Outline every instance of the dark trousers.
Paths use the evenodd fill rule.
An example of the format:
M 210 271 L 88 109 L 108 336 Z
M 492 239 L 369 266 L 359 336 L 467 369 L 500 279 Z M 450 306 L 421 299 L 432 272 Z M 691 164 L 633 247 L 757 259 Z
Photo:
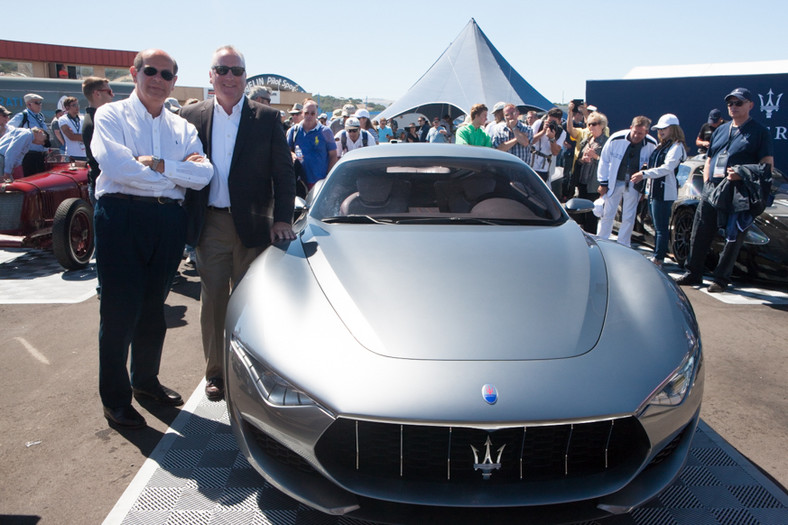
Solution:
M 28 151 L 22 159 L 23 172 L 25 177 L 40 173 L 46 170 L 45 157 L 45 153 L 40 151 Z
M 597 230 L 598 219 L 591 211 L 580 215 L 577 221 L 586 232 L 595 235 Z M 598 186 L 595 182 L 590 184 L 577 183 L 578 193 L 578 198 L 588 199 L 593 202 L 599 197 L 599 193 L 595 191 Z M 579 167 L 574 168 L 579 170 Z
M 685 265 L 687 270 L 693 274 L 702 275 L 705 265 L 705 261 L 713 240 L 719 229 L 717 222 L 717 210 L 704 198 L 700 199 L 693 221 L 689 259 Z M 734 265 L 742 245 L 746 236 L 746 232 L 738 232 L 736 240 L 726 242 L 717 265 L 713 273 L 713 280 L 723 285 L 729 284 Z M 704 188 L 704 197 L 713 189 L 708 182 Z
M 125 199 L 105 195 L 98 200 L 95 211 L 96 253 L 98 279 L 101 285 L 99 344 L 99 389 L 102 403 L 109 408 L 118 408 L 131 404 L 132 387 L 147 389 L 157 385 L 161 354 L 166 330 L 164 303 L 182 257 L 185 241 L 186 218 L 184 209 L 176 203 L 163 204 Z M 131 349 L 130 376 L 125 366 Z

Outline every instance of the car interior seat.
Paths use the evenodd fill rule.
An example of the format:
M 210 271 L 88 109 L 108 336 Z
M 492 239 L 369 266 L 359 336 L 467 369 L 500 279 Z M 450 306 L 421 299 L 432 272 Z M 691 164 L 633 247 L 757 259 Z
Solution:
M 340 215 L 367 215 L 401 213 L 407 213 L 411 185 L 409 181 L 400 180 L 384 175 L 366 174 L 358 176 L 356 183 L 358 191 L 348 196 L 340 206 Z

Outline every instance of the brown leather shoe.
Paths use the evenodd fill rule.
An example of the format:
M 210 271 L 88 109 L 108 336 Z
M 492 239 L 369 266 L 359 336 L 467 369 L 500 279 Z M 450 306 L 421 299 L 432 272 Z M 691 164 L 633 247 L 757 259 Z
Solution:
M 110 425 L 120 427 L 126 429 L 137 429 L 146 427 L 146 422 L 142 415 L 138 412 L 130 405 L 115 409 L 104 406 L 103 409 L 104 416 Z
M 205 389 L 206 397 L 211 401 L 220 401 L 224 399 L 225 390 L 224 389 L 223 380 L 220 378 L 209 378 L 206 385 Z

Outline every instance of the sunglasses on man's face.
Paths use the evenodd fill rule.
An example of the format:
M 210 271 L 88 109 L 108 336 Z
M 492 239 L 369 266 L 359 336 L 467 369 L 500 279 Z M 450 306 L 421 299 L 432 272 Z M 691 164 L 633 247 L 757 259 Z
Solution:
M 173 72 L 165 69 L 159 70 L 151 66 L 146 66 L 141 70 L 147 77 L 152 77 L 159 73 L 162 79 L 166 81 L 172 81 L 175 76 Z
M 729 107 L 733 106 L 740 107 L 744 104 L 744 101 L 740 100 L 737 100 L 733 101 L 729 101 L 727 102 L 727 106 Z
M 245 68 L 240 66 L 236 66 L 232 67 L 220 65 L 212 68 L 218 75 L 223 76 L 227 75 L 228 72 L 232 72 L 235 77 L 241 77 L 245 72 Z

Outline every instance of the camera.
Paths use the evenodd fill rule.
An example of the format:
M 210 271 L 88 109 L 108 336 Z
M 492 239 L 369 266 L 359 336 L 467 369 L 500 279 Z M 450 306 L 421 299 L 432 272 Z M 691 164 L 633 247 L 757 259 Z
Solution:
M 573 105 L 574 103 L 574 108 L 573 112 L 575 113 L 579 113 L 580 111 L 580 106 L 584 105 L 584 100 L 582 99 L 574 99 L 571 101 Z
M 562 128 L 560 124 L 553 121 L 547 121 L 546 124 L 548 128 L 549 129 L 558 136 L 561 132 Z

